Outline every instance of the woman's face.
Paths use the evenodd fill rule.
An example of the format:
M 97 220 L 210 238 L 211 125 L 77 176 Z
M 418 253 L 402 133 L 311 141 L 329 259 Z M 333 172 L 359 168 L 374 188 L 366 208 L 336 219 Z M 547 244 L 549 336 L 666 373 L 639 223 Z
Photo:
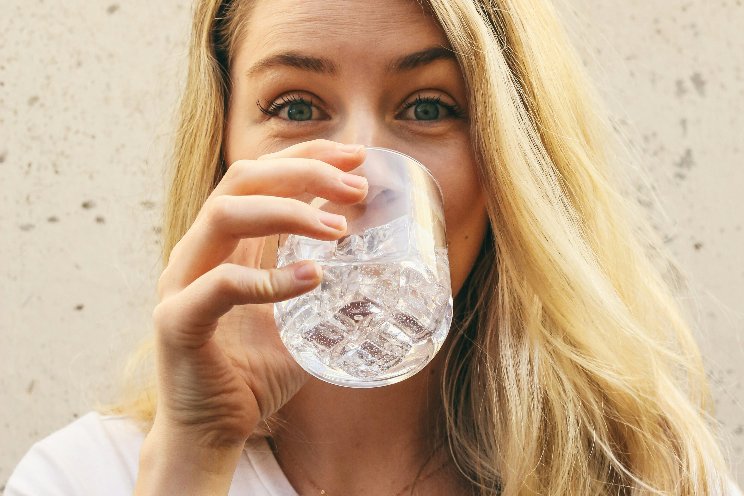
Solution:
M 320 138 L 346 143 L 390 148 L 412 156 L 425 165 L 437 179 L 443 190 L 453 292 L 458 293 L 473 264 L 484 236 L 487 219 L 470 144 L 466 92 L 458 64 L 438 23 L 413 0 L 369 1 L 365 0 L 257 0 L 231 66 L 232 90 L 229 107 L 225 155 L 228 164 L 241 159 L 253 159 L 300 142 Z

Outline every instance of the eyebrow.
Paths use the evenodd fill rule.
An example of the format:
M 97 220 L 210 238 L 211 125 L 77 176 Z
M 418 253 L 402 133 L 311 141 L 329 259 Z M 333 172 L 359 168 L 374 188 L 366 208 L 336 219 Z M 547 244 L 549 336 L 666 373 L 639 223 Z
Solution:
M 327 58 L 313 56 L 293 51 L 268 56 L 254 64 L 246 73 L 249 77 L 271 68 L 280 67 L 292 68 L 320 74 L 334 75 L 338 73 L 338 67 L 333 61 Z M 440 46 L 434 46 L 401 57 L 391 62 L 388 67 L 388 72 L 406 72 L 423 66 L 439 60 L 457 60 L 453 50 Z
M 452 50 L 441 46 L 436 46 L 415 52 L 395 60 L 389 67 L 389 71 L 394 72 L 403 72 L 412 70 L 439 60 L 451 60 L 456 61 L 456 56 Z
M 287 52 L 269 56 L 261 60 L 252 66 L 246 73 L 249 77 L 265 70 L 276 67 L 284 67 L 293 68 L 323 74 L 328 74 L 332 75 L 337 73 L 337 67 L 330 59 L 311 56 L 297 52 Z

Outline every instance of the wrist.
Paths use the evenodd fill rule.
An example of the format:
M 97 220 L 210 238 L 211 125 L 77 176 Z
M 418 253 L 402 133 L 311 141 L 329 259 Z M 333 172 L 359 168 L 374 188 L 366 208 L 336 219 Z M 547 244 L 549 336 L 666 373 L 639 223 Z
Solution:
M 244 448 L 244 441 L 236 440 L 213 445 L 189 432 L 162 425 L 156 421 L 146 437 L 140 453 L 139 470 L 135 492 L 136 496 L 144 496 L 157 494 L 202 495 L 227 495 L 240 457 Z

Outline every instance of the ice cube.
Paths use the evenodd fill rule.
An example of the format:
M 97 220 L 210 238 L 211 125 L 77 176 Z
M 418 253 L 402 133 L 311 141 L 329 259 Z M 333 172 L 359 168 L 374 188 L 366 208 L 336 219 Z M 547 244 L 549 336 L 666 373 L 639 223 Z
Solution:
M 398 301 L 400 286 L 400 268 L 398 264 L 365 264 L 360 267 L 361 275 L 359 292 L 381 306 L 390 309 L 395 308 Z
M 368 339 L 380 348 L 397 357 L 403 358 L 412 347 L 412 341 L 409 336 L 402 332 L 398 326 L 391 322 L 392 318 L 388 318 L 385 322 L 375 334 Z
M 364 232 L 365 260 L 372 260 L 382 258 L 388 258 L 401 255 L 409 252 L 410 248 L 410 218 L 407 216 L 402 216 L 386 224 L 369 229 Z
M 412 264 L 407 264 L 401 271 L 401 296 L 397 306 L 396 310 L 413 318 L 425 328 L 431 328 L 438 318 L 437 311 L 439 310 L 435 305 L 439 297 L 440 289 L 436 285 L 430 272 L 413 266 Z
M 341 357 L 331 365 L 336 367 L 353 377 L 358 378 L 370 378 L 380 375 L 380 370 L 376 363 L 376 358 L 366 350 L 360 348 L 356 348 Z
M 345 302 L 349 299 L 346 295 L 352 295 L 357 293 L 360 285 L 360 272 L 358 266 L 354 265 L 323 265 L 323 278 L 319 288 L 315 288 L 319 291 L 318 300 L 318 305 L 322 313 L 328 315 L 332 315 L 345 305 Z
M 298 329 L 317 315 L 316 308 L 312 305 L 310 295 L 306 294 L 296 299 L 287 302 L 283 302 L 284 308 L 284 312 L 281 314 L 282 318 L 281 323 L 283 328 L 289 328 Z
M 335 256 L 340 259 L 353 260 L 360 257 L 364 249 L 364 244 L 361 236 L 356 234 L 350 234 L 339 239 L 335 249 Z
M 395 326 L 384 320 L 381 325 L 357 346 L 346 347 L 345 352 L 337 361 L 336 366 L 353 376 L 362 377 L 369 377 L 381 374 L 400 363 L 412 348 L 411 340 Z
M 343 321 L 355 326 L 358 326 L 370 318 L 370 317 L 381 313 L 382 309 L 372 301 L 364 296 L 356 293 L 351 299 L 352 301 L 342 307 L 336 315 L 339 320 Z
M 399 328 L 415 342 L 421 341 L 427 338 L 432 334 L 432 330 L 425 327 L 410 315 L 402 312 L 396 312 L 394 315 L 394 319 Z
M 397 353 L 392 353 L 380 345 L 381 343 L 373 341 L 365 341 L 360 345 L 359 350 L 360 352 L 364 353 L 374 361 L 370 366 L 370 367 L 374 364 L 378 370 L 383 371 L 388 369 L 400 362 L 403 358 L 403 354 Z
M 324 352 L 330 350 L 344 340 L 345 333 L 341 325 L 332 321 L 325 321 L 309 329 L 303 336 L 305 340 L 313 344 L 319 351 Z

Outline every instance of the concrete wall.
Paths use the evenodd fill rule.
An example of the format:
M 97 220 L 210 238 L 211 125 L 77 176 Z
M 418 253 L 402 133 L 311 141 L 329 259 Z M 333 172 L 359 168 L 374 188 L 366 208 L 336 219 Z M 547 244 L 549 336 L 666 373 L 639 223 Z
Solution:
M 0 360 L 0 446 L 0 488 L 29 444 L 113 396 L 115 379 L 127 353 L 147 331 L 159 267 L 158 240 L 163 199 L 163 164 L 172 127 L 172 110 L 183 76 L 189 17 L 188 2 L 131 0 L 127 2 L 34 2 L 3 0 L 0 21 Z M 742 141 L 744 94 L 743 7 L 741 1 L 701 0 L 674 2 L 667 0 L 566 0 L 571 30 L 619 125 L 636 146 L 657 187 L 656 192 L 668 216 L 662 229 L 674 254 L 691 277 L 696 298 L 686 302 L 700 321 L 701 341 L 709 366 L 721 428 L 739 481 L 744 482 L 744 413 L 741 400 L 744 365 L 742 301 L 744 294 L 744 209 L 741 198 L 744 176 Z

